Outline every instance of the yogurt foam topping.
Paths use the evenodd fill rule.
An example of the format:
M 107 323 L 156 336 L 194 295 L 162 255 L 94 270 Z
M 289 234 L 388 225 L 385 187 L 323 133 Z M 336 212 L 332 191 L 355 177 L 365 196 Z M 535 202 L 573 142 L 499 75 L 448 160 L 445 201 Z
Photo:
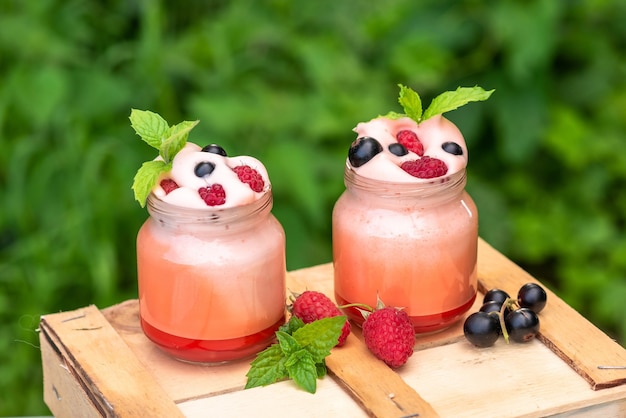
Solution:
M 435 158 L 444 162 L 447 167 L 446 177 L 467 167 L 468 153 L 466 144 L 462 134 L 456 125 L 441 115 L 437 115 L 419 123 L 408 117 L 402 117 L 395 119 L 384 117 L 378 117 L 367 122 L 360 123 L 353 129 L 357 134 L 357 140 L 353 142 L 352 147 L 356 146 L 360 138 L 374 138 L 381 146 L 381 150 L 363 164 L 353 164 L 348 157 L 348 162 L 356 173 L 362 176 L 378 180 L 397 182 L 419 182 L 430 181 L 430 179 L 419 178 L 410 174 L 401 167 L 403 163 L 418 160 L 425 157 Z M 398 133 L 404 130 L 409 130 L 416 134 L 424 149 L 423 156 L 407 149 L 405 155 L 399 155 L 390 151 L 390 146 L 398 143 Z M 450 152 L 451 148 L 456 150 L 455 154 Z M 457 143 L 457 147 L 448 143 Z
M 187 142 L 183 149 L 178 152 L 172 162 L 172 169 L 161 174 L 151 192 L 161 200 L 174 205 L 191 208 L 205 209 L 226 208 L 244 205 L 251 203 L 258 199 L 270 189 L 269 177 L 265 166 L 256 158 L 249 156 L 240 156 L 228 157 L 215 152 L 202 151 L 203 148 L 196 144 Z M 261 192 L 254 191 L 250 185 L 240 178 L 235 167 L 247 166 L 254 170 L 263 182 Z M 224 203 L 216 205 L 209 205 L 199 193 L 200 189 L 209 188 L 217 184 L 224 190 Z M 202 163 L 209 163 L 208 167 L 213 167 L 212 170 L 199 171 L 200 175 L 196 174 L 196 168 Z M 172 179 L 177 187 L 174 188 L 167 186 L 173 184 L 168 181 Z M 157 156 L 156 160 L 162 158 Z M 169 184 L 164 183 L 165 179 Z M 216 147 L 223 151 L 221 147 Z

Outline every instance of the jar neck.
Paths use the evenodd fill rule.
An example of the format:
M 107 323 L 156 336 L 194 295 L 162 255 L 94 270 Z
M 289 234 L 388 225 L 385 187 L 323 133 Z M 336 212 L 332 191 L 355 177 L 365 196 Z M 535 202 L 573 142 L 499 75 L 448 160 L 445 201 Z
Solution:
M 439 205 L 460 198 L 464 191 L 467 179 L 465 169 L 444 177 L 433 179 L 425 179 L 414 182 L 395 182 L 373 179 L 359 175 L 347 162 L 344 172 L 344 182 L 347 190 L 361 198 L 370 200 L 375 199 L 382 202 L 386 201 L 394 205 L 404 202 L 411 204 L 418 202 L 422 205 Z
M 189 208 L 175 205 L 162 201 L 152 194 L 147 197 L 147 209 L 151 218 L 164 228 L 190 232 L 212 232 L 227 231 L 232 232 L 251 227 L 267 218 L 271 211 L 273 204 L 273 198 L 271 190 L 267 190 L 261 197 L 250 204 L 227 208 L 207 207 L 207 209 Z

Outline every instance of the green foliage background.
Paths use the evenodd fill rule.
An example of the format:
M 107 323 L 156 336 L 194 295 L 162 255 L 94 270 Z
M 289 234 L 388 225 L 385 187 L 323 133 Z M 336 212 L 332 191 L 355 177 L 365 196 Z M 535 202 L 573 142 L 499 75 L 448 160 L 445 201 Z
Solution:
M 396 102 L 398 82 L 418 90 L 425 103 L 444 90 L 476 85 L 497 91 L 487 103 L 471 104 L 447 115 L 465 134 L 470 149 L 469 190 L 480 209 L 482 237 L 545 282 L 582 313 L 621 342 L 626 341 L 626 241 L 624 237 L 626 205 L 626 24 L 626 2 L 619 0 L 504 0 L 496 2 L 443 0 L 366 2 L 279 0 L 200 1 L 170 2 L 155 0 L 0 0 L 0 365 L 0 415 L 45 414 L 37 329 L 40 315 L 95 304 L 101 308 L 136 296 L 134 239 L 147 214 L 133 200 L 130 184 L 137 167 L 155 154 L 133 134 L 128 119 L 131 107 L 156 111 L 171 123 L 199 118 L 190 140 L 200 143 L 220 142 L 231 155 L 252 154 L 266 163 L 275 186 L 275 213 L 288 233 L 288 268 L 293 269 L 331 261 L 330 217 L 333 203 L 343 190 L 342 165 L 357 122 L 400 108 Z

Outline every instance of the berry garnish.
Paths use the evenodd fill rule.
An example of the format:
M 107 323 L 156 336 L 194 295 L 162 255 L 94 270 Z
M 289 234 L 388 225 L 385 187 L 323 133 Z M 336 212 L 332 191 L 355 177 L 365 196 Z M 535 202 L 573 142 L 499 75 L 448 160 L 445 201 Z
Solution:
M 292 298 L 292 303 L 288 308 L 293 315 L 299 318 L 306 324 L 324 318 L 339 316 L 343 315 L 334 302 L 323 293 L 315 291 L 306 291 L 301 294 L 294 294 L 295 298 Z M 350 322 L 346 321 L 338 340 L 337 346 L 342 346 L 345 342 L 351 330 Z
M 201 162 L 196 165 L 194 169 L 194 172 L 196 176 L 201 178 L 209 175 L 213 172 L 215 168 L 215 164 L 211 162 Z
M 265 184 L 263 178 L 259 172 L 251 167 L 246 165 L 242 165 L 233 168 L 233 170 L 237 175 L 240 181 L 249 185 L 252 190 L 258 193 L 263 191 Z
M 226 157 L 227 155 L 226 151 L 220 146 L 215 144 L 205 145 L 201 150 L 202 152 L 206 152 L 220 155 Z
M 396 134 L 396 138 L 400 144 L 404 146 L 408 150 L 420 156 L 420 157 L 424 155 L 424 149 L 423 145 L 418 138 L 417 134 L 410 130 L 401 130 Z
M 453 155 L 462 155 L 463 153 L 463 149 L 458 143 L 450 141 L 442 144 L 442 149 L 446 152 Z
M 403 310 L 389 306 L 380 307 L 380 303 L 378 308 L 371 312 L 364 312 L 365 321 L 362 326 L 364 341 L 369 350 L 379 359 L 383 361 L 389 366 L 393 368 L 397 368 L 405 364 L 410 356 L 413 354 L 413 350 L 415 335 L 415 331 L 407 313 Z
M 498 302 L 501 304 L 505 302 L 506 300 L 510 298 L 509 294 L 505 291 L 500 289 L 494 288 L 495 289 L 491 289 L 485 293 L 483 300 L 483 304 L 488 303 L 486 302 L 494 301 Z
M 417 160 L 407 161 L 402 163 L 401 167 L 404 171 L 413 176 L 424 179 L 434 178 L 442 176 L 447 173 L 448 168 L 444 161 L 431 157 L 425 156 Z
M 407 154 L 408 154 L 408 150 L 402 144 L 398 143 L 393 143 L 388 146 L 388 150 L 394 155 L 399 156 L 403 156 Z
M 160 186 L 164 191 L 167 195 L 168 194 L 179 187 L 177 183 L 173 180 L 168 178 L 169 179 L 164 179 L 160 181 Z
M 520 307 L 525 307 L 530 309 L 536 313 L 539 313 L 545 306 L 547 302 L 547 295 L 544 289 L 539 285 L 535 283 L 528 283 L 521 287 L 519 291 L 517 300 Z
M 534 339 L 540 328 L 538 315 L 535 312 L 527 308 L 520 308 L 513 311 L 508 314 L 505 319 L 505 325 L 510 339 L 516 342 L 524 343 Z
M 500 334 L 500 326 L 497 314 L 494 314 L 482 311 L 478 311 L 473 313 L 467 317 L 463 325 L 464 334 L 468 341 L 474 345 L 483 348 L 492 346 L 497 340 Z
M 206 187 L 201 187 L 198 191 L 199 195 L 208 206 L 217 206 L 225 204 L 226 200 L 226 194 L 222 185 L 218 184 L 214 184 Z
M 381 144 L 375 138 L 369 137 L 359 137 L 351 145 L 348 152 L 348 157 L 350 164 L 354 167 L 359 167 L 370 161 L 374 156 L 383 151 Z

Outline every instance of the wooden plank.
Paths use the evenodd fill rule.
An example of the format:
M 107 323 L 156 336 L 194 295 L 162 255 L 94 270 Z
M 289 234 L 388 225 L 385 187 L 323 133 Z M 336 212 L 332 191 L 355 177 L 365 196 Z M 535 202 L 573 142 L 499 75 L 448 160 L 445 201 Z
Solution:
M 94 305 L 77 310 L 53 315 L 46 315 L 41 318 L 40 328 L 59 353 L 66 361 L 67 368 L 85 392 L 89 394 L 97 408 L 105 417 L 134 417 L 157 416 L 177 417 L 183 416 L 180 410 L 155 381 L 152 375 L 144 368 L 117 333 Z
M 542 283 L 548 294 L 548 303 L 540 315 L 540 340 L 589 382 L 593 390 L 607 388 L 626 383 L 626 370 L 610 369 L 598 369 L 599 365 L 609 365 L 626 366 L 626 350 L 568 305 Z M 540 282 L 485 242 L 480 239 L 478 250 L 478 267 L 479 283 L 482 291 L 497 287 L 507 291 L 512 297 L 516 297 L 517 292 L 522 285 L 529 282 Z

